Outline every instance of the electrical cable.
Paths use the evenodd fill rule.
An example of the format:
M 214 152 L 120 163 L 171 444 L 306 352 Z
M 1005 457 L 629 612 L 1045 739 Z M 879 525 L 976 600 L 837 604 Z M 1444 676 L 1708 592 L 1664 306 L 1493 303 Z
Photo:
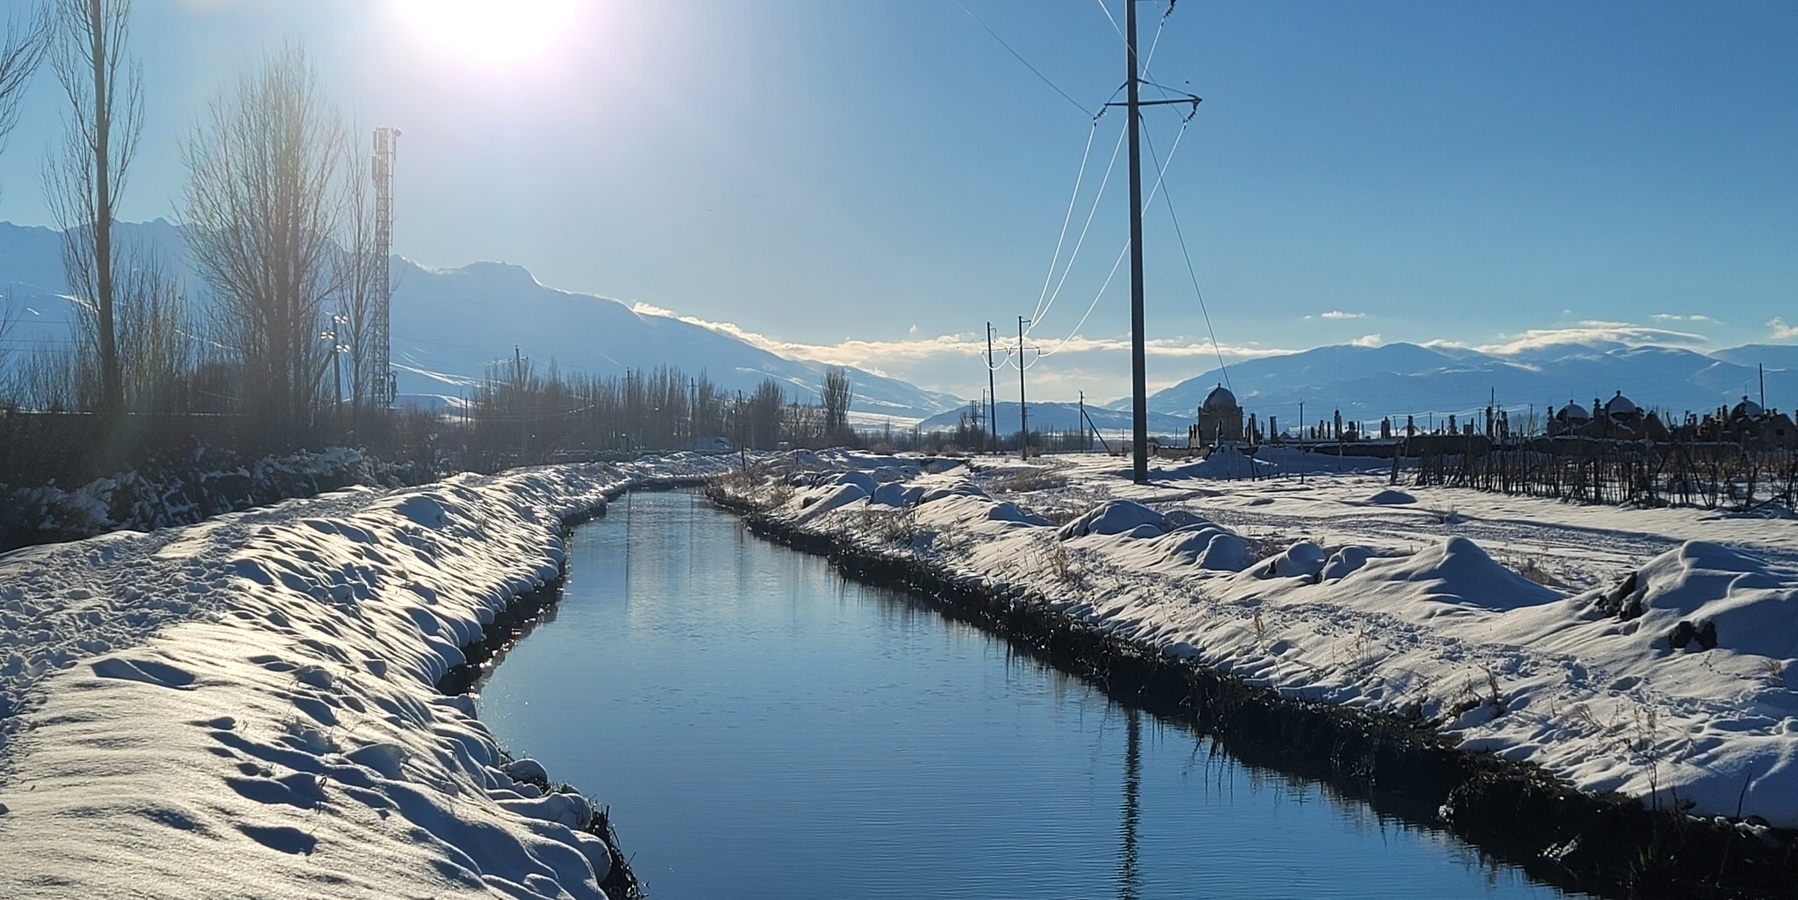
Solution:
M 1100 203 L 1116 166 L 1117 158 L 1122 149 L 1126 133 L 1120 129 L 1119 139 L 1115 144 L 1106 170 L 1084 221 L 1082 230 L 1056 283 L 1053 293 L 1049 295 L 1046 304 L 1039 302 L 1039 307 L 1030 318 L 1032 323 L 1026 334 L 1034 332 L 1035 323 L 1045 315 L 1053 305 L 1064 287 L 1091 227 Z
M 1092 112 L 1049 79 L 1023 56 L 977 16 L 960 0 L 954 0 L 957 6 L 1019 61 L 1042 81 L 1071 104 L 1090 117 L 1096 117 Z
M 1233 391 L 1226 366 L 1209 316 L 1208 309 L 1196 278 L 1196 270 L 1194 266 L 1177 217 L 1170 190 L 1166 199 L 1174 229 L 1183 254 L 1192 284 L 1201 309 L 1226 387 Z M 1145 133 L 1152 161 L 1155 160 L 1156 154 L 1151 138 Z
M 1090 155 L 1090 150 L 1097 132 L 1098 120 L 1095 117 L 1088 136 L 1073 188 L 1052 259 L 1031 318 L 1035 318 L 1040 314 L 1058 263 L 1073 211 L 1076 205 L 1079 192 Z
M 1105 281 L 1101 286 L 1098 293 L 1076 326 L 1053 350 L 1040 352 L 1036 360 L 1031 361 L 1026 367 L 1032 366 L 1043 358 L 1054 355 L 1076 336 L 1096 306 L 1115 274 L 1130 244 L 1126 240 L 1124 249 L 1120 253 Z M 1187 116 L 1184 120 L 1176 139 L 1170 148 L 1170 153 L 1165 163 L 1159 163 L 1156 181 L 1144 201 L 1142 212 L 1146 213 L 1151 206 L 1164 181 L 1166 173 L 1171 164 L 1191 120 L 1191 116 Z

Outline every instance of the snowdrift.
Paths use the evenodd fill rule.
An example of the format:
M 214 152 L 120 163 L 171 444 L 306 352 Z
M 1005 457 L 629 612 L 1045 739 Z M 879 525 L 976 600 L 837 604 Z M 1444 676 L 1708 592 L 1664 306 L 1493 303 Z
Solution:
M 881 483 L 876 500 L 804 492 L 769 510 L 775 518 L 876 553 L 908 557 L 999 595 L 1030 598 L 1117 636 L 1231 674 L 1291 697 L 1420 718 L 1469 749 L 1533 763 L 1575 788 L 1592 793 L 1622 792 L 1649 806 L 1798 828 L 1798 535 L 1782 523 L 1706 516 L 1698 511 L 1601 509 L 1443 489 L 1393 490 L 1379 477 L 1334 474 L 1195 485 L 1231 476 L 1199 464 L 1166 470 L 1160 483 L 1135 487 L 1108 457 L 1039 462 L 1034 476 L 1017 462 L 978 461 L 945 475 L 919 474 Z M 864 466 L 854 454 L 810 459 L 816 468 L 844 472 Z
M 399 493 L 338 495 L 152 535 L 106 538 L 0 556 L 5 608 L 43 613 L 41 633 L 11 642 L 0 676 L 9 707 L 0 813 L 0 894 L 302 897 L 480 896 L 598 898 L 613 857 L 603 840 L 585 832 L 594 808 L 583 796 L 551 790 L 539 765 L 509 759 L 476 717 L 468 696 L 441 696 L 433 687 L 512 597 L 557 577 L 562 558 L 561 517 L 605 503 L 605 493 L 642 478 L 714 471 L 709 460 L 689 459 L 630 471 L 590 466 L 536 470 L 490 478 L 467 477 Z

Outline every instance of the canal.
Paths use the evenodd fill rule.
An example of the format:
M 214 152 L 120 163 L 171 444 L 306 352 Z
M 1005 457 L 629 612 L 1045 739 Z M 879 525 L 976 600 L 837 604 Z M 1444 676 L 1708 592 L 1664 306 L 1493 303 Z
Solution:
M 624 849 L 652 898 L 870 898 L 1507 897 L 1561 896 L 1437 830 L 1391 819 L 1322 785 L 1239 764 L 1194 731 L 1118 705 L 1093 687 L 1015 652 L 1003 641 L 941 616 L 904 593 L 845 581 L 821 558 L 762 541 L 693 492 L 630 494 L 573 535 L 567 590 L 554 614 L 517 645 L 480 689 L 480 714 L 504 745 L 608 804 Z

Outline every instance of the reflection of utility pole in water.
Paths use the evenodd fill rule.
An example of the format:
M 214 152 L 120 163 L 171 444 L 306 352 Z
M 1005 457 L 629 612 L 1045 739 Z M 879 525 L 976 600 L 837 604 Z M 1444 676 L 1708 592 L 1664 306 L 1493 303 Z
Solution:
M 1121 843 L 1116 878 L 1119 900 L 1135 900 L 1139 897 L 1140 877 L 1137 869 L 1138 857 L 1138 828 L 1140 817 L 1139 795 L 1140 791 L 1141 712 L 1130 708 L 1127 712 L 1127 741 L 1124 771 L 1124 795 L 1121 811 L 1120 833 Z

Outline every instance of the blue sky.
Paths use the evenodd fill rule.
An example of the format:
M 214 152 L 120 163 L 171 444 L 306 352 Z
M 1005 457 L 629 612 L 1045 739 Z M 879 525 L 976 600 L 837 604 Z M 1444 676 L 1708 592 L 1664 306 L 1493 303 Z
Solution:
M 1120 112 L 1090 118 L 1123 80 L 1120 0 L 733 0 L 544 2 L 551 37 L 510 34 L 524 13 L 457 33 L 454 15 L 421 0 L 136 0 L 133 40 L 150 98 L 144 148 L 125 195 L 124 218 L 173 216 L 184 176 L 177 145 L 212 91 L 287 35 L 306 42 L 329 90 L 363 124 L 401 127 L 395 251 L 431 266 L 494 259 L 523 264 L 547 285 L 609 296 L 736 328 L 781 351 L 864 365 L 934 388 L 979 395 L 986 321 L 1016 341 L 1016 317 L 1036 312 L 1089 136 L 1092 150 L 1066 243 L 1071 248 L 1122 128 Z M 1713 347 L 1798 336 L 1798 140 L 1798 3 L 1181 2 L 1163 26 L 1164 3 L 1140 3 L 1144 49 L 1159 34 L 1150 77 L 1206 98 L 1184 135 L 1174 110 L 1151 110 L 1146 134 L 1160 157 L 1181 139 L 1147 229 L 1151 383 L 1169 385 L 1216 363 L 1168 210 L 1171 200 L 1226 357 L 1344 342 L 1441 341 L 1488 348 L 1586 335 Z M 1127 270 L 1092 304 L 1125 239 L 1121 155 L 1073 269 L 1031 335 L 1032 380 L 1046 396 L 1113 398 L 1127 390 Z M 0 163 L 0 218 L 45 224 L 36 171 L 61 111 L 46 71 Z M 982 21 L 1077 103 L 1058 95 L 981 28 Z

